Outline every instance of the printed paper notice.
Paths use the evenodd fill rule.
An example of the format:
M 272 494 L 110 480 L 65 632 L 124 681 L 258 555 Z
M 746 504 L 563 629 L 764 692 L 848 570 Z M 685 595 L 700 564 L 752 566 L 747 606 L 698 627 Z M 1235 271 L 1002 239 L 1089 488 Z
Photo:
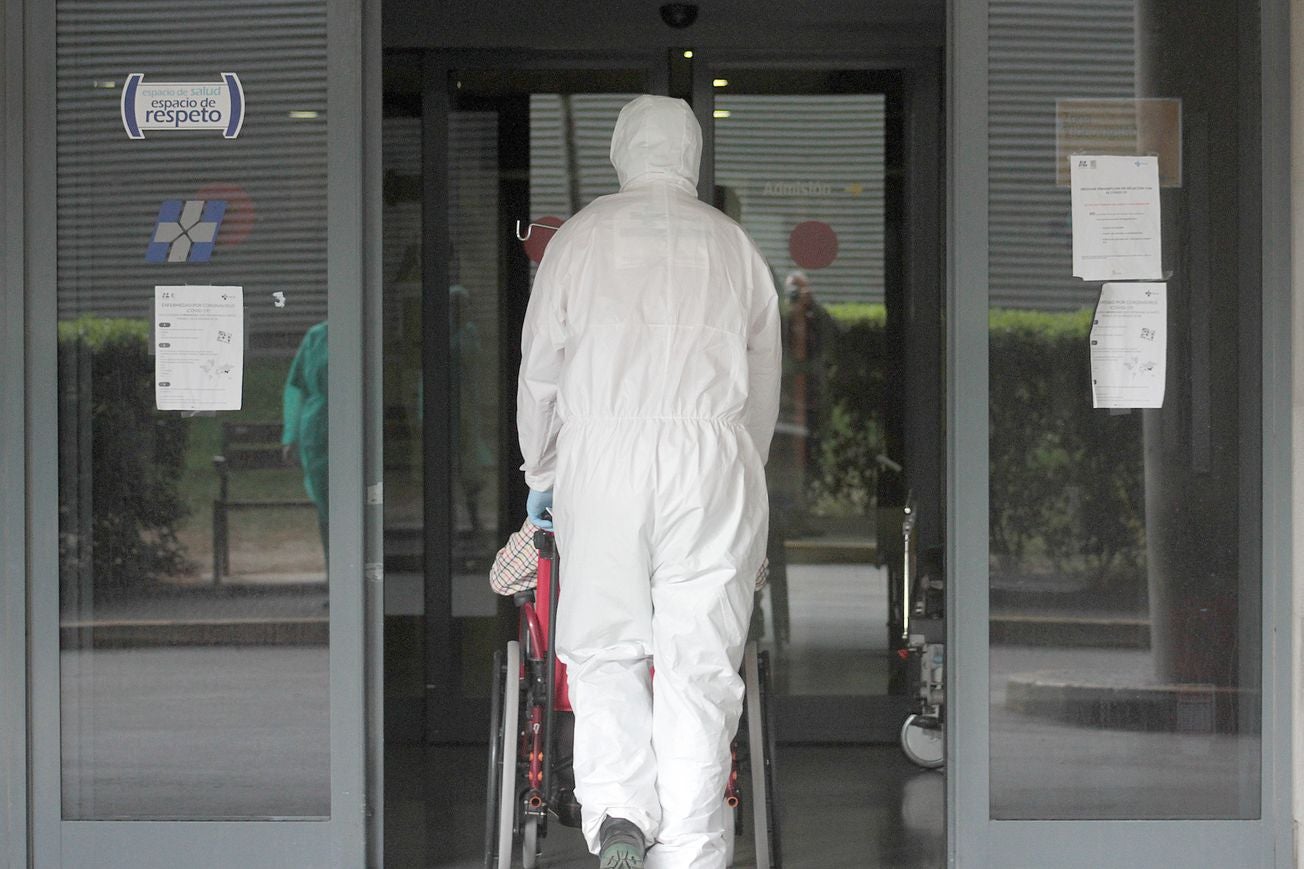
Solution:
M 155 302 L 155 372 L 156 403 L 159 410 L 205 411 L 241 409 L 244 342 L 242 288 L 237 286 L 157 286 Z
M 1163 403 L 1166 374 L 1166 283 L 1107 283 L 1103 286 L 1090 333 L 1090 350 L 1093 404 L 1094 408 L 1160 408 Z
M 1074 275 L 1087 281 L 1124 279 L 1131 280 L 1156 280 L 1162 278 L 1160 205 L 1157 159 L 1153 156 L 1090 156 L 1074 155 L 1071 160 L 1073 259 Z

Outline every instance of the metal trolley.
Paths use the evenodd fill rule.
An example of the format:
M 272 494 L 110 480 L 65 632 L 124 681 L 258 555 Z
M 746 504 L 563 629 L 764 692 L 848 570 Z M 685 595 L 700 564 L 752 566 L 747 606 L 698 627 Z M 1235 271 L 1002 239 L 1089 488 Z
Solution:
M 906 663 L 906 689 L 912 710 L 903 723 L 900 733 L 900 744 L 908 758 L 921 767 L 935 769 L 944 765 L 945 743 L 945 628 L 943 608 L 943 581 L 933 570 L 920 570 L 913 536 L 917 517 L 912 499 L 907 498 L 902 517 L 901 606 L 901 647 L 898 652 Z

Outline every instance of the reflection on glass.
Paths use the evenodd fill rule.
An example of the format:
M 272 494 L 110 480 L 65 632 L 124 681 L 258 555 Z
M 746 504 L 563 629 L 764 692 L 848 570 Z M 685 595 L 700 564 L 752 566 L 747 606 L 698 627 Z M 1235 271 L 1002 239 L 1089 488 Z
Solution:
M 386 675 L 385 679 L 387 739 L 416 739 L 426 682 L 423 630 L 424 542 L 423 456 L 422 309 L 422 211 L 421 106 L 418 77 L 406 83 L 402 77 L 410 67 L 402 55 L 386 55 L 385 114 L 382 124 L 383 194 L 382 278 L 383 282 L 384 472 L 384 528 Z
M 597 196 L 617 191 L 618 184 L 607 153 L 618 109 L 634 95 L 625 93 L 503 93 L 491 73 L 456 75 L 455 102 L 448 129 L 449 167 L 448 227 L 451 249 L 448 270 L 452 453 L 454 618 L 458 620 L 462 690 L 466 696 L 487 695 L 491 684 L 492 651 L 506 622 L 499 618 L 504 605 L 485 580 L 495 554 L 525 517 L 515 428 L 502 409 L 514 401 L 520 321 L 535 268 L 553 231 L 536 227 L 525 245 L 511 236 L 512 221 L 560 223 Z
M 283 392 L 282 458 L 287 462 L 295 463 L 304 471 L 304 488 L 317 513 L 318 528 L 325 557 L 329 561 L 328 359 L 327 323 L 323 321 L 311 327 L 305 334 L 293 358 Z
M 502 438 L 499 417 L 502 383 L 500 352 L 501 260 L 499 250 L 506 238 L 499 219 L 500 199 L 498 113 L 490 111 L 457 112 L 449 118 L 449 226 L 452 246 L 449 274 L 450 407 L 452 420 L 454 492 L 455 564 L 479 563 L 487 547 L 497 546 L 500 493 L 498 459 Z
M 305 0 L 275 8 L 242 10 L 251 31 L 276 24 L 277 42 L 214 40 L 206 12 L 170 8 L 168 32 L 122 26 L 121 11 L 69 1 L 57 4 L 57 81 L 61 697 L 63 818 L 94 819 L 325 817 L 330 814 L 328 622 L 324 524 L 328 514 L 326 406 L 325 3 Z M 155 410 L 152 323 L 156 284 L 241 285 L 246 311 L 242 410 L 204 415 Z M 251 98 L 240 138 L 156 131 L 134 142 L 120 129 L 119 102 L 124 57 L 193 57 L 199 69 L 237 68 Z M 178 199 L 226 204 L 212 250 L 186 257 L 147 256 L 162 201 Z
M 886 102 L 884 94 L 764 94 L 735 92 L 748 77 L 741 71 L 729 71 L 730 90 L 715 94 L 715 164 L 718 205 L 748 229 L 775 272 L 784 323 L 784 372 L 780 415 L 767 469 L 771 506 L 771 581 L 760 602 L 752 634 L 774 651 L 776 688 L 788 694 L 884 694 L 889 690 L 891 634 L 888 571 L 879 566 L 892 541 L 875 541 L 875 509 L 880 467 L 874 457 L 887 451 L 883 384 L 887 373 L 885 248 Z
M 1235 103 L 1245 45 L 1208 53 L 1205 37 L 1238 26 L 1238 4 L 1223 1 L 1203 8 L 1201 21 L 1168 26 L 1180 9 L 1171 3 L 1100 0 L 1073 9 L 1049 1 L 992 4 L 990 250 L 991 817 L 1003 819 L 1162 819 L 1259 817 L 1260 544 L 1256 522 L 1240 505 L 1258 503 L 1258 464 L 1243 457 L 1260 436 L 1257 383 L 1258 285 L 1238 268 L 1237 243 L 1257 248 L 1240 223 L 1258 207 L 1243 192 L 1258 188 L 1254 170 L 1241 177 L 1212 159 L 1221 150 L 1234 154 L 1241 132 L 1223 107 Z M 1087 338 L 1099 285 L 1072 280 L 1068 189 L 1057 186 L 1056 98 L 1126 100 L 1155 97 L 1181 99 L 1183 120 L 1165 133 L 1183 142 L 1185 167 L 1162 192 L 1164 270 L 1169 272 L 1169 375 L 1164 409 L 1115 413 L 1092 409 Z M 1218 336 L 1207 325 L 1214 310 L 1226 326 Z M 1098 123 L 1117 126 L 1117 101 Z M 1100 138 L 1118 143 L 1117 128 Z
M 494 553 L 504 537 L 502 512 L 506 469 L 499 463 L 505 429 L 500 410 L 505 392 L 502 353 L 504 280 L 502 248 L 509 236 L 500 218 L 503 199 L 509 195 L 501 170 L 502 154 L 525 146 L 514 139 L 500 143 L 499 111 L 489 109 L 451 113 L 448 130 L 448 225 L 451 257 L 448 266 L 448 322 L 452 484 L 450 493 L 454 533 L 452 542 L 453 618 L 462 620 L 458 636 L 461 688 L 466 696 L 486 695 L 490 692 L 492 652 L 485 651 L 500 607 L 485 579 Z

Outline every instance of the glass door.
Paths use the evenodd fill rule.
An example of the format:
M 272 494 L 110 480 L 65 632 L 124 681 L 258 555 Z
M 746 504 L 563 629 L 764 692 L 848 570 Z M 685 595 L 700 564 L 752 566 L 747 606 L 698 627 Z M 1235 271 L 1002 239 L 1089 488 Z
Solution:
M 617 109 L 633 95 L 679 81 L 686 93 L 691 85 L 706 139 L 703 180 L 707 198 L 744 224 L 773 263 L 787 318 L 784 407 L 771 468 L 773 580 L 757 612 L 754 634 L 774 654 L 781 740 L 894 742 L 909 711 L 901 634 L 901 518 L 908 497 L 916 507 L 916 559 L 938 579 L 942 536 L 937 174 L 938 76 L 931 57 L 896 58 L 882 70 L 769 68 L 755 64 L 728 64 L 676 52 L 652 67 L 540 68 L 528 58 L 517 71 L 448 59 L 425 69 L 424 123 L 432 209 L 419 218 L 434 229 L 391 247 L 393 280 L 386 292 L 411 294 L 391 312 L 388 368 L 389 417 L 409 424 L 387 430 L 387 562 L 397 557 L 406 526 L 424 529 L 427 732 L 432 739 L 479 739 L 493 649 L 513 630 L 513 609 L 493 595 L 483 579 L 495 553 L 524 516 L 513 408 L 519 330 L 533 269 L 554 226 L 591 200 L 618 187 L 607 153 Z M 417 322 L 449 322 L 449 344 L 425 341 L 424 369 Z M 396 168 L 403 137 L 402 99 L 393 99 L 390 137 Z M 424 237 L 423 309 L 416 301 L 414 245 Z M 434 466 L 397 468 L 395 456 L 423 455 Z M 404 183 L 395 173 L 393 215 L 407 227 L 396 202 Z
M 427 192 L 420 274 L 420 304 L 409 304 L 390 327 L 390 356 L 405 360 L 390 376 L 392 416 L 407 420 L 407 428 L 391 430 L 387 452 L 425 456 L 425 468 L 391 466 L 387 476 L 402 501 L 392 501 L 387 516 L 388 549 L 397 546 L 404 527 L 420 528 L 424 573 L 426 737 L 432 742 L 483 741 L 491 691 L 493 653 L 515 635 L 516 613 L 511 600 L 492 593 L 486 578 L 495 554 L 525 518 L 525 496 L 514 414 L 520 331 L 535 268 L 555 227 L 594 198 L 619 189 L 607 152 L 618 108 L 640 92 L 666 92 L 665 64 L 606 60 L 551 66 L 533 59 L 514 66 L 501 55 L 491 60 L 443 56 L 425 68 L 423 103 Z M 395 281 L 389 292 L 407 292 Z
M 362 322 L 361 225 L 342 218 L 360 213 L 361 118 L 358 15 L 345 0 L 238 3 L 216 16 L 204 9 L 146 2 L 125 9 L 64 1 L 28 6 L 39 81 L 30 133 L 55 171 L 32 184 L 30 226 L 49 242 L 32 260 L 33 462 L 49 472 L 33 479 L 32 516 L 33 841 L 35 866 L 315 866 L 364 864 Z
M 952 781 L 957 866 L 1279 866 L 1287 860 L 1275 830 L 1290 814 L 1270 771 L 1288 736 L 1268 699 L 1278 678 L 1265 642 L 1278 615 L 1264 600 L 1276 577 L 1263 566 L 1281 543 L 1265 533 L 1265 480 L 1284 471 L 1263 461 L 1271 443 L 1265 326 L 1288 298 L 1271 280 L 1275 253 L 1264 246 L 1261 219 L 1276 183 L 1264 172 L 1267 69 L 1260 36 L 1278 27 L 1257 4 L 1213 3 L 1192 20 L 1168 2 L 1101 1 L 1069 10 L 1057 2 L 955 4 L 952 223 L 954 515 L 955 607 L 967 617 L 953 626 L 956 681 L 951 750 L 969 774 Z M 1097 189 L 1073 173 L 1095 170 L 1109 159 L 1155 160 L 1157 176 L 1125 201 L 1157 204 L 1161 232 L 1146 239 L 1161 260 L 1156 274 L 1117 259 L 1117 283 L 1075 277 L 1085 225 L 1073 202 Z M 1113 363 L 1096 348 L 1110 293 L 1166 297 L 1153 329 L 1129 335 L 1133 342 L 1159 342 L 1153 352 L 1134 351 Z M 1161 387 L 1154 403 L 1109 401 L 1104 386 L 1130 372 Z
M 752 634 L 772 656 L 774 736 L 782 743 L 859 743 L 855 763 L 893 765 L 870 809 L 878 821 L 858 826 L 844 846 L 846 865 L 928 866 L 943 860 L 942 776 L 912 766 L 896 743 L 910 708 L 898 617 L 903 508 L 913 492 L 922 563 L 940 575 L 942 434 L 940 424 L 939 71 L 932 57 L 894 57 L 879 69 L 843 65 L 778 69 L 756 63 L 728 64 L 683 49 L 636 64 L 571 58 L 550 68 L 536 57 L 438 55 L 422 68 L 416 55 L 390 55 L 386 114 L 387 588 L 402 576 L 425 591 L 386 624 L 419 625 L 425 685 L 410 664 L 393 663 L 388 722 L 402 720 L 424 690 L 426 751 L 405 753 L 425 771 L 457 769 L 466 795 L 481 781 L 494 652 L 516 633 L 513 602 L 492 593 L 486 577 L 495 554 L 525 517 L 514 409 L 521 323 L 535 267 L 554 227 L 597 197 L 618 189 L 608 150 L 619 107 L 639 93 L 674 91 L 691 98 L 705 133 L 702 197 L 742 222 L 773 264 L 787 319 L 785 405 L 770 469 L 774 518 L 770 583 L 757 608 Z M 799 757 L 782 744 L 777 758 L 786 852 L 820 854 L 827 822 L 821 807 L 819 778 L 843 748 L 820 748 Z M 465 809 L 434 819 L 422 847 L 450 863 L 484 856 Z
M 773 269 L 784 325 L 784 373 L 780 417 L 767 471 L 771 508 L 771 581 L 759 602 L 752 634 L 772 656 L 780 742 L 895 742 L 911 707 L 903 619 L 904 520 L 908 503 L 914 521 L 912 602 L 923 602 L 919 589 L 936 586 L 927 614 L 940 636 L 942 559 L 939 246 L 936 231 L 938 146 L 935 73 L 925 58 L 899 59 L 883 68 L 765 64 L 710 55 L 698 61 L 695 103 L 707 135 L 709 196 L 752 235 Z

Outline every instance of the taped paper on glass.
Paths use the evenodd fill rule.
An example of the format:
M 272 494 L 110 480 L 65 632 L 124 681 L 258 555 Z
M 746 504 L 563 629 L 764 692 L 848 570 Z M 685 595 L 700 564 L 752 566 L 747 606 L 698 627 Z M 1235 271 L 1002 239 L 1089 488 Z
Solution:
M 156 405 L 159 410 L 208 411 L 241 409 L 244 349 L 242 288 L 238 286 L 157 286 L 155 300 L 155 381 Z
M 1073 275 L 1086 280 L 1162 280 L 1160 202 L 1157 158 L 1150 156 L 1094 156 L 1074 155 L 1071 160 Z
M 1167 336 L 1166 283 L 1105 283 L 1103 287 L 1090 332 L 1090 349 L 1093 408 L 1160 408 L 1163 404 L 1166 376 L 1166 346 Z

